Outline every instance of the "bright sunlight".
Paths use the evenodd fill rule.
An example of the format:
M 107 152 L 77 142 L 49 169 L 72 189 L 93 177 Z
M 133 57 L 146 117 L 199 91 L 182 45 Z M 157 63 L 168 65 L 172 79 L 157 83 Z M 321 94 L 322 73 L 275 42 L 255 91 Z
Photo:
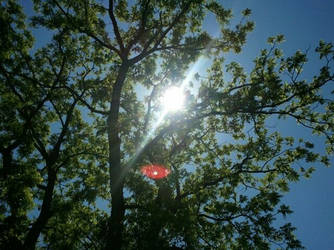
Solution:
M 172 87 L 168 89 L 167 90 L 162 97 L 161 102 L 162 102 L 163 110 L 166 112 L 173 112 L 179 110 L 183 108 L 185 96 L 184 97 L 183 89 L 178 87 Z

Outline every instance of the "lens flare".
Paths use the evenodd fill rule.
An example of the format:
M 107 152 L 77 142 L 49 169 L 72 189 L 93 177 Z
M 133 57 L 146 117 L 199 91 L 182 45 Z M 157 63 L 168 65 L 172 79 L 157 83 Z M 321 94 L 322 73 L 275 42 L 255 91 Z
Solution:
M 170 173 L 171 171 L 162 165 L 153 164 L 151 165 L 146 165 L 141 168 L 141 170 L 142 174 L 143 174 L 149 178 L 154 179 L 161 179 L 167 177 Z

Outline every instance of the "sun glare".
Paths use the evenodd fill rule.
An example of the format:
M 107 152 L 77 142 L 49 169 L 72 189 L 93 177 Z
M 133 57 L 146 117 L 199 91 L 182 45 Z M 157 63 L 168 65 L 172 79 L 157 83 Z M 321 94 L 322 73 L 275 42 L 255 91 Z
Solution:
M 179 110 L 183 108 L 184 102 L 184 94 L 182 88 L 174 87 L 170 87 L 172 88 L 167 89 L 162 98 L 162 105 L 165 112 L 171 112 Z

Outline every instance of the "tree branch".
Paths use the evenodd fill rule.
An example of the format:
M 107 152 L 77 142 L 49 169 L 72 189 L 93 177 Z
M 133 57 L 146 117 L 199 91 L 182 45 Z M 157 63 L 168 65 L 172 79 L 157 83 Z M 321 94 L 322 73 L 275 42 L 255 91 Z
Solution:
M 147 56 L 155 52 L 159 45 L 173 27 L 178 23 L 181 18 L 188 10 L 189 9 L 192 2 L 193 1 L 188 1 L 182 9 L 181 11 L 170 24 L 161 34 L 154 44 L 152 49 L 148 50 L 149 46 L 153 43 L 154 39 L 150 39 L 148 43 L 146 43 L 146 44 L 141 54 L 140 54 L 129 60 L 130 62 L 135 63 L 139 62 L 141 60 Z M 111 1 L 113 0 L 109 0 Z
M 123 58 L 124 54 L 124 46 L 119 30 L 118 25 L 116 19 L 114 15 L 114 0 L 109 0 L 109 7 L 108 11 L 110 18 L 111 19 L 114 31 L 117 42 L 118 43 L 120 47 L 120 51 L 122 55 Z
M 111 50 L 115 52 L 121 57 L 121 55 L 122 55 L 118 49 L 111 44 L 110 43 L 109 41 L 103 41 L 92 32 L 81 27 L 76 25 L 75 22 L 73 22 L 72 18 L 62 7 L 57 0 L 53 0 L 56 5 L 59 9 L 64 15 L 69 22 L 81 33 L 83 33 L 87 35 L 92 38 L 102 46 Z
M 132 47 L 138 40 L 139 39 L 144 35 L 145 28 L 147 20 L 147 13 L 150 1 L 151 0 L 146 0 L 146 1 L 143 8 L 140 22 L 139 27 L 136 32 L 136 33 L 131 41 L 130 41 L 125 50 L 126 54 L 128 54 Z
M 91 112 L 100 114 L 104 115 L 108 115 L 109 111 L 101 110 L 99 110 L 90 105 L 86 100 L 75 91 L 71 88 L 67 86 L 63 86 L 68 90 L 69 90 L 74 97 L 76 99 L 77 99 L 87 107 Z

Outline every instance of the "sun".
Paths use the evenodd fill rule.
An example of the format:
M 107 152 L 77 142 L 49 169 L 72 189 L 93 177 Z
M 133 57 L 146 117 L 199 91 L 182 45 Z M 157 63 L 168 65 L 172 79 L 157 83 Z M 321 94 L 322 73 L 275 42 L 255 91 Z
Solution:
M 161 101 L 161 103 L 165 112 L 174 112 L 179 110 L 183 108 L 184 104 L 184 100 L 185 98 L 184 93 L 182 88 L 176 87 L 172 87 L 168 89 L 167 89 L 165 93 L 163 95 Z

